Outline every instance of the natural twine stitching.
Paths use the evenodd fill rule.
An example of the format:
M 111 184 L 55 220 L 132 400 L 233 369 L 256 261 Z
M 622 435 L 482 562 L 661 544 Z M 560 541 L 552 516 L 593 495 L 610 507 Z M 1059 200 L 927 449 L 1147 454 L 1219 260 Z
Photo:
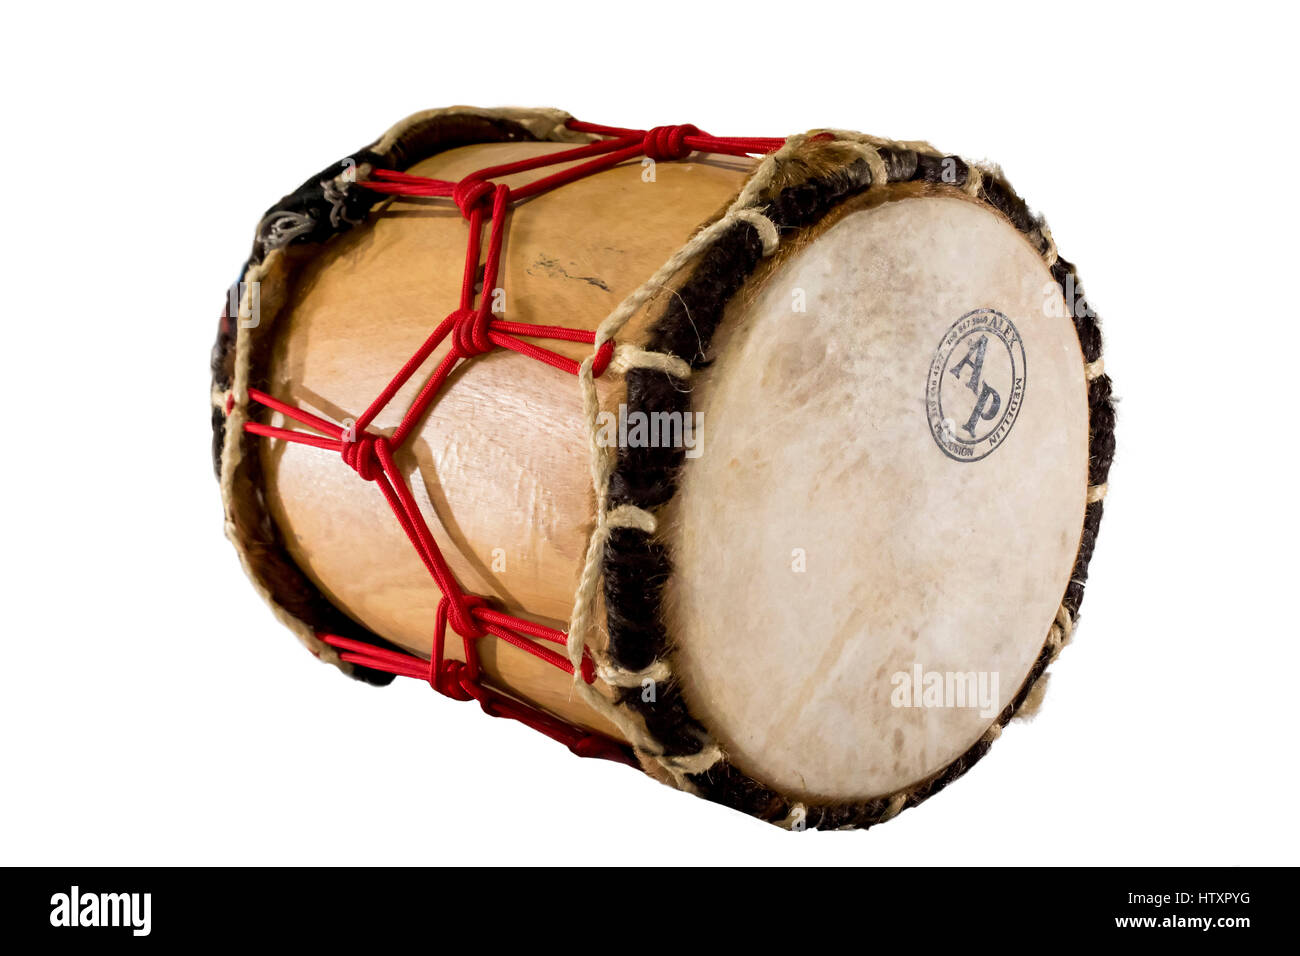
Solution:
M 765 257 L 771 255 L 776 249 L 779 244 L 779 233 L 774 223 L 767 217 L 753 209 L 745 209 L 739 211 L 736 215 L 738 219 L 748 222 L 755 227 L 759 235 Z
M 224 533 L 234 546 L 242 568 L 255 590 L 271 608 L 275 617 L 283 624 L 306 646 L 327 662 L 338 663 L 337 653 L 316 638 L 314 629 L 284 608 L 259 576 L 234 518 L 235 476 L 243 457 L 243 425 L 248 417 L 247 409 L 253 334 L 268 327 L 273 317 L 266 308 L 261 311 L 259 327 L 244 327 L 240 316 L 251 316 L 253 285 L 260 282 L 276 268 L 283 253 L 274 249 L 260 262 L 249 267 L 242 279 L 244 287 L 235 315 L 229 318 L 235 325 L 234 372 L 230 386 L 231 406 L 225 418 L 225 433 L 222 447 L 220 489 L 224 513 Z
M 709 742 L 696 754 L 677 756 L 661 756 L 657 758 L 660 764 L 676 776 L 683 778 L 687 776 L 704 772 L 724 758 L 721 750 L 716 743 Z
M 609 367 L 619 372 L 625 372 L 633 368 L 645 368 L 658 370 L 682 379 L 690 377 L 691 371 L 689 363 L 677 356 L 669 353 L 649 351 L 636 346 L 620 345 L 615 349 L 615 353 Z
M 580 365 L 578 377 L 588 429 L 592 476 L 597 506 L 597 526 L 590 541 L 570 621 L 568 651 L 571 661 L 580 663 L 585 644 L 585 637 L 597 586 L 604 543 L 608 535 L 606 511 L 609 478 L 614 466 L 614 453 L 599 442 L 599 404 L 592 368 L 596 353 L 603 344 L 614 337 L 643 305 L 670 279 L 740 218 L 739 213 L 749 208 L 771 181 L 777 166 L 805 141 L 806 136 L 790 137 L 782 147 L 763 159 L 722 218 L 698 232 L 644 283 L 625 298 L 598 326 L 592 352 Z
M 649 534 L 655 533 L 657 525 L 656 517 L 651 513 L 637 506 L 626 504 L 610 510 L 607 516 L 606 523 L 609 528 L 634 528 Z
M 876 146 L 866 142 L 856 142 L 852 144 L 854 151 L 864 159 L 868 166 L 871 176 L 870 188 L 877 188 L 888 182 L 888 172 L 887 167 Z
M 611 530 L 610 515 L 607 511 L 609 479 L 615 465 L 615 455 L 598 440 L 600 406 L 592 367 L 597 352 L 604 343 L 614 338 L 625 325 L 669 280 L 739 221 L 749 222 L 757 231 L 767 256 L 780 244 L 775 224 L 751 209 L 770 185 L 777 168 L 808 139 L 802 134 L 789 137 L 782 147 L 763 158 L 722 217 L 699 231 L 644 283 L 630 294 L 598 325 L 592 352 L 580 363 L 578 381 L 587 427 L 592 480 L 596 501 L 596 525 L 591 534 L 570 618 L 566 651 L 578 675 L 599 587 L 603 554 Z M 574 685 L 587 704 L 615 725 L 635 748 L 653 757 L 672 776 L 678 788 L 694 790 L 686 775 L 703 770 L 722 759 L 721 750 L 710 742 L 688 761 L 664 756 L 661 745 L 649 735 L 641 721 L 633 719 L 585 681 L 575 679 Z
M 1068 610 L 1063 603 L 1058 608 L 1055 620 L 1049 629 L 1047 643 L 1050 653 L 1050 660 L 1054 661 L 1061 651 L 1071 640 L 1075 623 Z
M 666 661 L 656 660 L 651 665 L 639 670 L 628 670 L 606 662 L 597 666 L 597 675 L 608 685 L 621 687 L 639 687 L 647 680 L 658 683 L 667 681 L 671 676 L 671 670 Z

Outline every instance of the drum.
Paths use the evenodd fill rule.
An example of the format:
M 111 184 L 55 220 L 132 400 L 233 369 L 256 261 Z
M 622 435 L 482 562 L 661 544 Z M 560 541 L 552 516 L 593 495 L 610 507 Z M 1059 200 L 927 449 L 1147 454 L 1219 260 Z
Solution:
M 408 677 L 538 729 L 578 753 L 630 763 L 659 780 L 791 829 L 869 827 L 921 802 L 972 767 L 1011 719 L 1038 706 L 1050 666 L 1073 633 L 1106 492 L 1115 423 L 1096 320 L 1072 267 L 1000 172 L 918 144 L 829 129 L 783 138 L 712 136 L 690 125 L 637 130 L 582 123 L 557 110 L 457 108 L 421 112 L 310 179 L 268 211 L 223 315 L 212 364 L 214 452 L 229 539 L 274 614 L 320 659 L 370 683 Z

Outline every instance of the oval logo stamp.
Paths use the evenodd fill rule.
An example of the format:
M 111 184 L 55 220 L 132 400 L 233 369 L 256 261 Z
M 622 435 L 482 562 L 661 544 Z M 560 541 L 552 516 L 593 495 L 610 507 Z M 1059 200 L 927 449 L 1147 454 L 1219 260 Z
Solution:
M 933 356 L 927 380 L 926 405 L 931 434 L 939 448 L 951 459 L 966 462 L 984 459 L 1005 441 L 1023 404 L 1026 380 L 1025 345 L 1014 325 L 1004 314 L 991 309 L 977 309 L 963 315 L 947 331 Z

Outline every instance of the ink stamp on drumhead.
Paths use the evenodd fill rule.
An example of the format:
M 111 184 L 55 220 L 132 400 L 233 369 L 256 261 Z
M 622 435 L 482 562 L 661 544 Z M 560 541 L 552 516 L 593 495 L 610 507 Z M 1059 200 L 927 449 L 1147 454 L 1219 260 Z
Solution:
M 934 354 L 927 379 L 926 406 L 931 434 L 939 448 L 952 460 L 967 462 L 987 457 L 1006 440 L 1023 404 L 1026 381 L 1026 366 L 1024 342 L 1008 316 L 991 309 L 977 309 L 963 315 L 948 329 Z

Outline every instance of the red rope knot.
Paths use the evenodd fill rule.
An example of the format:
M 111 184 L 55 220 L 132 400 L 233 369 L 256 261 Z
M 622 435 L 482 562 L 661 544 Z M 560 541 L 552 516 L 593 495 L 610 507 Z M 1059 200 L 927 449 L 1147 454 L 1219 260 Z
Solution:
M 463 217 L 468 219 L 474 209 L 496 190 L 492 183 L 471 178 L 461 180 L 454 185 L 450 196 L 461 212 Z
M 468 701 L 474 698 L 464 687 L 464 682 L 467 666 L 464 662 L 458 660 L 450 659 L 439 663 L 429 682 L 435 690 L 447 697 L 460 701 Z
M 607 368 L 612 360 L 614 354 L 615 344 L 613 340 L 608 340 L 598 349 L 593 360 L 592 373 L 594 377 L 600 377 Z
M 645 155 L 655 161 L 666 161 L 683 159 L 692 152 L 692 148 L 685 143 L 686 137 L 702 135 L 697 126 L 687 125 L 655 127 L 647 132 L 643 147 Z
M 376 436 L 368 433 L 364 433 L 354 440 L 343 440 L 341 450 L 343 461 L 355 470 L 360 477 L 367 481 L 373 481 L 382 474 L 382 467 L 377 452 L 377 448 L 381 442 L 385 448 L 389 447 L 388 439 L 384 436 Z
M 481 310 L 460 309 L 453 313 L 455 320 L 453 331 L 454 346 L 460 355 L 467 357 L 483 354 L 492 350 L 495 346 L 488 336 L 490 318 L 488 312 Z
M 448 623 L 455 632 L 465 638 L 473 640 L 486 636 L 487 632 L 473 615 L 473 608 L 486 605 L 485 599 L 476 595 L 462 593 L 457 599 L 443 598 L 446 609 Z

